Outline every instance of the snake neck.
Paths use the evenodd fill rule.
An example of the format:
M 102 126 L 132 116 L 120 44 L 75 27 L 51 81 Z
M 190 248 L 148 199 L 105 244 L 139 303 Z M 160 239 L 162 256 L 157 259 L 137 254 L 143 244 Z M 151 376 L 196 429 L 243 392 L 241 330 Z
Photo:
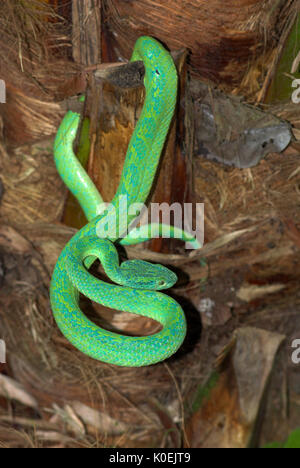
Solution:
M 115 196 L 107 210 L 98 215 L 100 206 L 103 206 L 103 201 L 96 188 L 74 154 L 72 148 L 79 121 L 79 115 L 71 112 L 67 114 L 58 132 L 55 144 L 55 159 L 58 170 L 66 184 L 79 201 L 89 221 L 88 225 L 83 227 L 79 236 L 97 234 L 114 242 L 124 237 L 127 233 L 128 227 L 139 214 L 137 210 L 128 210 L 134 203 L 145 204 L 151 190 L 163 148 L 175 109 L 177 93 L 177 72 L 172 58 L 159 42 L 149 37 L 142 37 L 136 42 L 131 61 L 143 60 L 145 68 L 145 100 L 141 114 L 129 144 L 120 183 Z M 73 177 L 74 172 L 81 177 Z M 70 170 L 65 170 L 66 166 Z
M 117 232 L 110 233 L 110 240 L 115 241 L 123 237 L 132 221 L 136 218 L 139 213 L 128 214 L 128 210 L 123 210 L 121 204 L 125 199 L 128 208 L 136 203 L 145 204 L 153 184 L 160 158 L 167 136 L 176 105 L 178 80 L 176 68 L 172 58 L 159 42 L 151 38 L 141 37 L 137 42 L 132 56 L 131 61 L 142 60 L 145 66 L 145 100 L 141 114 L 129 144 L 120 183 L 115 196 L 112 201 L 110 210 L 105 216 L 101 215 L 93 220 L 91 226 L 102 232 L 104 223 L 109 221 L 107 230 L 115 220 Z
M 76 234 L 71 244 L 84 236 L 98 235 L 114 242 L 123 237 L 126 233 L 131 222 L 138 216 L 139 212 L 129 213 L 129 208 L 135 203 L 145 204 L 151 190 L 163 148 L 169 129 L 176 105 L 178 80 L 175 66 L 172 58 L 159 42 L 151 38 L 142 37 L 136 42 L 131 61 L 142 60 L 145 66 L 145 99 L 142 111 L 128 147 L 120 183 L 115 196 L 105 212 L 95 217 Z M 56 140 L 63 141 L 70 146 L 73 142 L 78 116 L 74 116 L 73 133 L 66 138 L 66 133 Z M 122 204 L 125 200 L 126 209 Z

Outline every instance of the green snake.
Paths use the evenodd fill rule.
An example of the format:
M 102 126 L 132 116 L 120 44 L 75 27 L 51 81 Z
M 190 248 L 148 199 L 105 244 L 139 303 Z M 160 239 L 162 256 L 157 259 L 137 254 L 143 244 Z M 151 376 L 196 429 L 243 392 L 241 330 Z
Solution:
M 142 228 L 143 237 L 138 239 L 131 232 L 126 237 L 124 233 L 137 216 L 120 209 L 120 197 L 127 197 L 128 206 L 134 203 L 145 203 L 151 189 L 159 161 L 176 105 L 178 79 L 176 70 L 172 57 L 157 40 L 149 37 L 141 37 L 136 42 L 131 61 L 143 61 L 145 68 L 144 84 L 146 91 L 144 106 L 129 145 L 119 186 L 113 200 L 104 213 L 102 197 L 74 154 L 73 145 L 80 119 L 80 114 L 68 111 L 58 130 L 54 145 L 55 162 L 59 173 L 65 183 L 79 201 L 89 222 L 73 236 L 64 248 L 56 264 L 51 281 L 50 292 L 51 307 L 58 326 L 66 338 L 80 351 L 97 360 L 121 366 L 145 366 L 161 361 L 175 353 L 182 343 L 186 333 L 186 320 L 182 309 L 175 300 L 159 291 L 173 286 L 178 279 L 174 273 L 162 265 L 156 265 L 140 260 L 125 261 L 120 265 L 115 243 L 119 241 L 125 245 L 147 240 L 153 232 L 151 225 Z M 84 315 L 79 306 L 79 298 L 80 292 L 90 299 L 107 307 L 148 317 L 158 321 L 163 329 L 154 335 L 137 337 L 123 335 L 109 331 L 97 326 Z M 89 273 L 88 269 L 96 259 L 100 260 L 106 274 L 114 284 L 99 280 Z M 96 234 L 107 227 L 109 221 L 115 215 L 118 232 L 108 232 L 106 238 L 101 238 Z M 199 247 L 198 242 L 182 230 L 181 235 L 183 240 L 194 242 L 195 247 Z M 153 226 L 157 233 L 161 234 L 165 226 L 157 224 Z M 172 228 L 171 235 L 176 237 L 176 228 Z

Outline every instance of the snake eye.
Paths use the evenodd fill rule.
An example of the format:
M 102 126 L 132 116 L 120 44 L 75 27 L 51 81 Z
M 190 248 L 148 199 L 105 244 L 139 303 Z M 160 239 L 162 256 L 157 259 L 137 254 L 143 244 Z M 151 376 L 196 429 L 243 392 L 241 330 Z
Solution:
M 158 284 L 160 286 L 165 286 L 166 284 L 167 283 L 163 280 L 160 280 Z
M 160 73 L 158 69 L 155 70 L 156 75 L 160 76 Z

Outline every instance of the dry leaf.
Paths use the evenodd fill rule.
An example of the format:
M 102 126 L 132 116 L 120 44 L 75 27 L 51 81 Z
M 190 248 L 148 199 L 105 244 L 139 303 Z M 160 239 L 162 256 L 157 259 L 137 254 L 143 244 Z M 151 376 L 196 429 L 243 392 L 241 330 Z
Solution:
M 0 228 L 0 247 L 3 247 L 7 251 L 22 255 L 27 254 L 32 251 L 32 247 L 30 243 L 14 229 L 11 226 L 3 225 Z
M 21 384 L 7 376 L 0 374 L 0 395 L 1 395 L 8 399 L 16 400 L 25 405 L 30 407 L 37 408 L 38 404 L 35 398 L 30 395 L 24 388 Z
M 108 415 L 100 412 L 80 402 L 76 401 L 77 402 L 72 403 L 72 407 L 75 412 L 86 425 L 89 425 L 94 427 L 104 434 L 110 435 L 114 435 L 121 434 L 127 430 L 127 426 L 123 423 L 116 420 L 112 418 Z
M 259 286 L 255 285 L 244 284 L 239 290 L 236 295 L 241 300 L 246 302 L 250 302 L 254 300 L 265 296 L 266 295 L 275 293 L 280 291 L 286 287 L 285 285 L 281 284 L 276 284 Z

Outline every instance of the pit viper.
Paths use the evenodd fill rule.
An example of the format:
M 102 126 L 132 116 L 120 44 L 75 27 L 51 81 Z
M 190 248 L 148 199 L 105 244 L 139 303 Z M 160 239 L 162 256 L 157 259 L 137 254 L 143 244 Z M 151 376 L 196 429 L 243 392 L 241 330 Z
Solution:
M 54 155 L 57 169 L 64 182 L 78 200 L 89 222 L 74 235 L 64 248 L 55 266 L 51 281 L 50 292 L 51 307 L 57 324 L 64 336 L 80 351 L 97 360 L 121 366 L 143 366 L 160 362 L 173 354 L 182 345 L 186 332 L 186 320 L 182 309 L 174 299 L 160 292 L 176 284 L 177 276 L 163 265 L 156 265 L 140 260 L 123 261 L 120 266 L 116 243 L 131 244 L 148 239 L 153 233 L 149 226 L 143 227 L 138 240 L 131 232 L 125 237 L 125 232 L 137 215 L 121 209 L 120 200 L 125 197 L 129 206 L 135 203 L 145 203 L 151 189 L 161 154 L 169 129 L 176 104 L 178 80 L 177 73 L 172 57 L 160 43 L 151 37 L 145 36 L 138 38 L 130 61 L 143 61 L 145 68 L 144 84 L 146 93 L 143 108 L 129 144 L 119 186 L 111 203 L 104 212 L 102 197 L 73 152 L 73 145 L 80 119 L 79 113 L 68 111 L 59 127 L 54 144 Z M 84 315 L 80 308 L 79 301 L 80 292 L 90 299 L 107 307 L 152 318 L 162 324 L 162 330 L 151 336 L 127 336 L 112 332 L 97 326 Z M 103 281 L 93 276 L 88 270 L 96 259 L 100 260 L 106 274 L 114 284 Z M 181 239 L 193 242 L 199 248 L 198 242 L 182 230 Z M 161 234 L 165 226 L 157 224 L 151 227 Z M 109 232 L 110 220 L 118 227 L 117 232 Z M 171 228 L 171 236 L 176 237 L 176 228 Z M 107 232 L 106 237 L 100 237 L 99 232 Z

